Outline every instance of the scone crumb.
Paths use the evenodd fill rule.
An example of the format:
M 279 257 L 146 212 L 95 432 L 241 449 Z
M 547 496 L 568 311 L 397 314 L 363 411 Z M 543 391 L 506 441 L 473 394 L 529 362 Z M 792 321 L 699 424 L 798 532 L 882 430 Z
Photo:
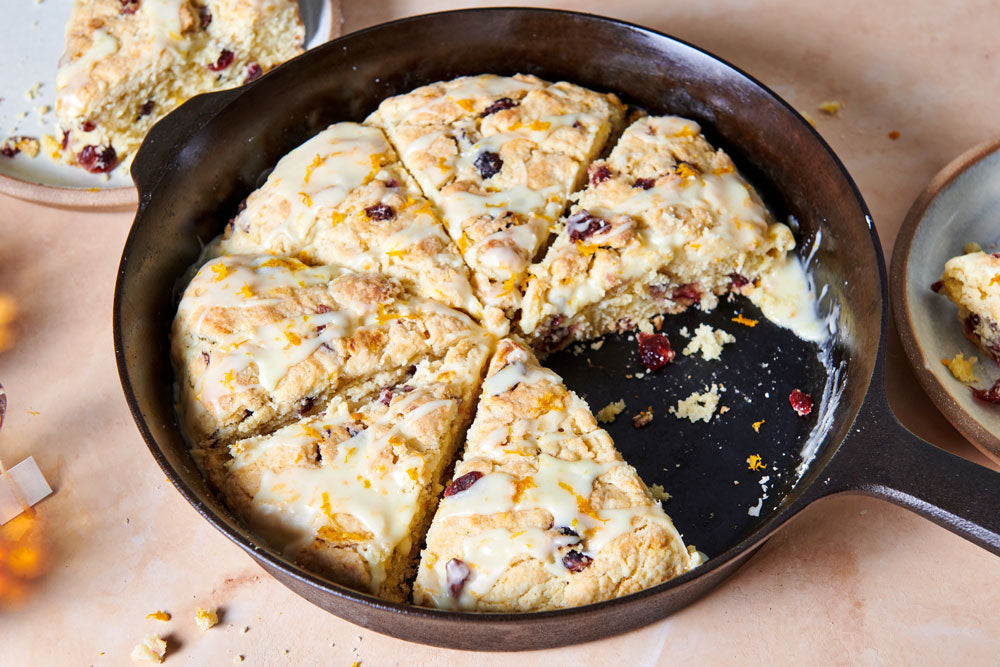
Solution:
M 653 410 L 651 405 L 646 409 L 633 416 L 633 426 L 636 428 L 640 428 L 649 424 L 653 419 Z
M 677 406 L 669 408 L 669 412 L 673 414 L 679 419 L 687 419 L 693 423 L 699 421 L 709 422 L 714 414 L 720 400 L 719 391 L 725 388 L 713 383 L 710 388 L 706 387 L 707 392 L 701 393 L 695 392 L 678 402 Z
M 745 317 L 741 312 L 737 317 L 732 318 L 732 321 L 739 324 L 752 328 L 756 326 L 759 321 L 757 320 Z
M 762 419 L 760 420 L 755 422 L 751 425 L 756 433 L 759 433 L 760 431 L 761 426 L 765 423 L 766 420 Z
M 659 484 L 654 484 L 649 488 L 650 492 L 654 499 L 664 502 L 668 501 L 672 497 L 670 493 L 666 492 L 663 486 Z
M 763 461 L 760 455 L 756 454 L 753 454 L 748 457 L 746 461 L 748 465 L 748 469 L 751 471 L 757 471 L 765 469 L 767 466 Z
M 241 663 L 245 660 L 245 656 L 238 654 L 233 656 L 233 662 L 236 663 Z
M 612 402 L 600 410 L 596 415 L 597 420 L 602 423 L 612 423 L 625 408 L 625 403 L 623 399 L 618 401 Z
M 837 116 L 844 106 L 843 102 L 836 100 L 828 100 L 822 102 L 818 105 L 818 109 L 825 114 L 832 116 Z
M 965 358 L 963 353 L 958 353 L 951 359 L 942 359 L 941 361 L 950 371 L 955 378 L 966 384 L 971 384 L 978 381 L 974 371 L 974 367 L 977 362 L 977 357 L 973 357 Z
M 691 340 L 682 352 L 686 356 L 690 356 L 700 352 L 703 360 L 707 361 L 719 359 L 724 345 L 735 342 L 735 336 L 721 329 L 715 329 L 707 324 L 702 324 L 697 327 Z
M 594 342 L 590 345 L 591 349 L 596 351 L 601 349 L 602 348 L 604 344 L 604 340 L 602 339 Z
M 157 611 L 146 615 L 146 619 L 152 619 L 165 622 L 171 620 L 171 614 L 167 612 L 161 610 L 157 610 Z
M 165 655 L 167 646 L 166 641 L 159 637 L 159 635 L 154 634 L 148 636 L 135 646 L 129 655 L 133 660 L 157 663 L 162 663 Z
M 218 623 L 218 612 L 214 609 L 207 609 L 199 607 L 195 613 L 195 622 L 202 631 L 206 631 Z
M 983 249 L 979 243 L 975 242 L 969 242 L 964 245 L 963 250 L 964 254 L 969 254 L 979 252 L 983 252 Z
M 32 158 L 38 155 L 40 148 L 40 143 L 36 138 L 32 137 L 19 135 L 8 137 L 0 146 L 0 155 L 11 158 L 22 152 Z

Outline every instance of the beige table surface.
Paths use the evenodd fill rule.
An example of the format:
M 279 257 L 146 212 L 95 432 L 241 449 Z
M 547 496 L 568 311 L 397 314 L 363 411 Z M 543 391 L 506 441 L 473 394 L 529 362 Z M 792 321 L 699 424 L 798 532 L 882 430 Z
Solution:
M 53 565 L 20 607 L 0 611 L 0 665 L 127 665 L 132 644 L 152 630 L 169 637 L 168 664 L 228 665 L 237 654 L 253 665 L 330 664 L 546 665 L 553 661 L 592 664 L 714 663 L 997 664 L 1000 653 L 1000 559 L 902 509 L 868 498 L 844 497 L 818 502 L 789 524 L 721 588 L 674 616 L 628 635 L 559 650 L 515 655 L 462 653 L 409 644 L 357 628 L 298 598 L 264 573 L 244 553 L 197 516 L 154 464 L 126 409 L 114 364 L 110 321 L 113 280 L 132 214 L 59 211 L 0 197 L 0 292 L 12 293 L 21 308 L 15 348 L 0 355 L 0 379 L 10 394 L 10 407 L 0 440 L 0 454 L 11 464 L 32 453 L 57 491 L 38 507 L 54 542 Z M 991 0 L 958 3 L 765 1 L 637 2 L 550 3 L 608 14 L 657 28 L 704 47 L 744 68 L 815 119 L 819 130 L 843 159 L 870 205 L 887 254 L 909 204 L 935 172 L 964 149 L 995 136 L 1000 98 L 1000 8 Z M 936 411 L 916 384 L 891 333 L 888 392 L 903 422 L 920 435 L 964 457 L 985 461 Z M 345 2 L 345 31 L 461 2 Z M 203 634 L 193 623 L 194 608 L 203 605 L 223 608 L 221 625 Z M 826 98 L 847 102 L 840 118 L 826 118 L 815 109 Z M 143 618 L 159 608 L 174 614 L 167 624 Z

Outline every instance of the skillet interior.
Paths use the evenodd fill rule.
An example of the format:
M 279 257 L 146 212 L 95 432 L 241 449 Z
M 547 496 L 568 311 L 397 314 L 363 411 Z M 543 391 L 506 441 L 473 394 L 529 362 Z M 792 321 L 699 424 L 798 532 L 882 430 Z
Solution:
M 664 35 L 603 18 L 549 10 L 501 9 L 461 11 L 406 19 L 349 35 L 308 53 L 240 91 L 195 99 L 156 126 L 132 165 L 141 205 L 123 255 L 115 304 L 116 349 L 126 397 L 154 455 L 179 489 L 205 517 L 248 551 L 282 581 L 317 604 L 375 630 L 418 641 L 465 648 L 540 648 L 600 637 L 648 623 L 691 601 L 731 571 L 767 533 L 792 515 L 781 498 L 795 499 L 816 477 L 852 425 L 873 374 L 882 328 L 881 252 L 862 201 L 840 163 L 809 125 L 765 87 L 717 59 Z M 684 358 L 652 380 L 622 380 L 623 373 L 641 370 L 628 340 L 611 341 L 590 357 L 599 374 L 568 352 L 550 358 L 551 365 L 596 408 L 622 397 L 634 411 L 653 403 L 658 418 L 638 432 L 624 414 L 611 429 L 621 449 L 649 483 L 661 482 L 676 499 L 665 506 L 687 539 L 715 558 L 694 573 L 628 598 L 574 610 L 517 616 L 450 613 L 386 604 L 310 577 L 258 544 L 209 491 L 187 453 L 173 414 L 168 336 L 175 305 L 174 284 L 198 255 L 201 243 L 218 234 L 239 203 L 282 155 L 332 122 L 363 119 L 385 97 L 434 81 L 483 72 L 531 74 L 613 92 L 653 113 L 676 113 L 699 121 L 711 141 L 728 151 L 780 220 L 791 214 L 800 222 L 799 249 L 804 252 L 821 229 L 823 240 L 812 264 L 817 283 L 828 288 L 827 304 L 839 303 L 839 331 L 831 355 L 835 365 L 843 365 L 843 393 L 824 433 L 817 459 L 793 489 L 791 470 L 813 423 L 798 419 L 787 406 L 788 383 L 819 395 L 825 373 L 810 346 L 764 321 L 752 331 L 727 321 L 737 311 L 759 317 L 746 301 L 723 305 L 709 317 L 696 312 L 668 319 L 667 333 L 706 320 L 737 334 L 738 344 L 726 348 L 723 366 Z M 713 373 L 730 389 L 722 402 L 733 410 L 713 424 L 687 424 L 666 414 L 666 405 L 700 388 Z M 745 513 L 760 495 L 759 473 L 749 475 L 744 460 L 751 452 L 761 454 L 785 484 L 772 485 L 759 521 Z M 476 623 L 478 636 L 454 636 L 454 624 Z M 567 631 L 555 635 L 529 631 L 531 622 Z M 613 621 L 599 619 L 610 608 L 618 609 Z M 749 423 L 766 419 L 758 436 Z M 752 403 L 736 397 L 736 390 L 750 394 Z M 679 348 L 684 342 L 674 332 L 670 339 Z

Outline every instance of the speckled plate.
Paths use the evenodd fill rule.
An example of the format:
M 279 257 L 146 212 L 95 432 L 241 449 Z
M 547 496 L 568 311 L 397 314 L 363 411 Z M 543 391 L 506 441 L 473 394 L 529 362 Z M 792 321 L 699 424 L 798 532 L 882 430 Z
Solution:
M 3 0 L 4 21 L 0 23 L 0 62 L 4 62 L 4 75 L 0 83 L 0 141 L 8 136 L 24 135 L 40 138 L 45 134 L 59 136 L 55 111 L 55 80 L 58 61 L 63 50 L 64 28 L 74 0 Z M 128 170 L 121 166 L 110 174 L 92 174 L 56 161 L 43 151 L 35 159 L 20 153 L 13 158 L 0 157 L 0 192 L 24 199 L 66 208 L 127 208 L 135 206 L 137 194 Z M 306 48 L 312 48 L 340 34 L 339 0 L 299 0 L 301 15 L 306 28 Z
M 955 379 L 941 360 L 959 353 L 980 359 L 975 368 L 979 380 L 976 387 L 990 387 L 1000 376 L 1000 369 L 988 359 L 964 336 L 956 315 L 956 307 L 947 297 L 931 292 L 930 285 L 940 278 L 945 263 L 949 258 L 962 254 L 965 243 L 976 241 L 988 252 L 1000 252 L 1000 140 L 972 148 L 957 158 L 937 175 L 913 204 L 899 232 L 892 257 L 890 292 L 895 323 L 908 358 L 923 388 L 948 420 L 968 439 L 994 461 L 1000 462 L 1000 407 L 975 399 L 967 386 Z

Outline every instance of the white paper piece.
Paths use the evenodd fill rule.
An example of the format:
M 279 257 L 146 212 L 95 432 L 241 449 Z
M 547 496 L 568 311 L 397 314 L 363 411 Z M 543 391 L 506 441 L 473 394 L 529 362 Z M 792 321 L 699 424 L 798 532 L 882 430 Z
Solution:
M 7 471 L 10 477 L 0 476 L 0 526 L 18 515 L 24 510 L 10 482 L 11 478 L 16 484 L 21 497 L 27 505 L 32 506 L 52 493 L 52 490 L 34 461 L 31 455 Z

